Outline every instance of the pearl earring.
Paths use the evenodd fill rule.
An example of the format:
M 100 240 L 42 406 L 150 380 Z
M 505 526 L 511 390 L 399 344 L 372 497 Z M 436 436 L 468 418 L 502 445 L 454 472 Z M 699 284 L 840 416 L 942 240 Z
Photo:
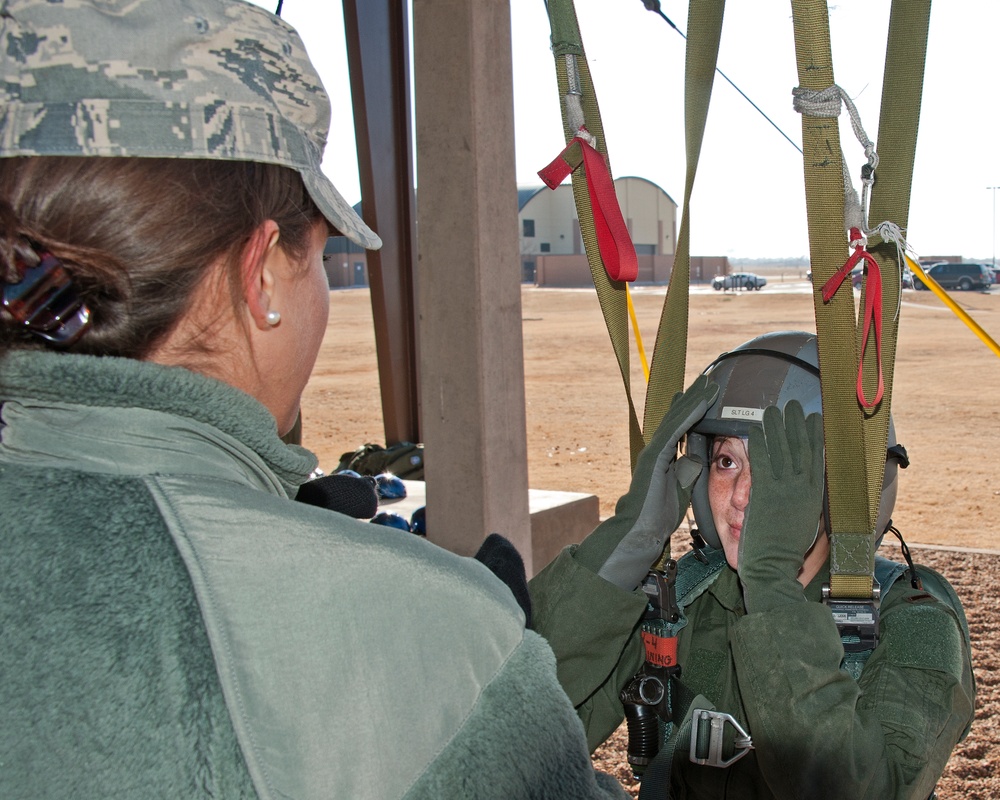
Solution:
M 279 312 L 275 310 L 269 310 L 266 314 L 265 318 L 268 325 L 272 326 L 276 326 L 281 320 L 281 316 Z

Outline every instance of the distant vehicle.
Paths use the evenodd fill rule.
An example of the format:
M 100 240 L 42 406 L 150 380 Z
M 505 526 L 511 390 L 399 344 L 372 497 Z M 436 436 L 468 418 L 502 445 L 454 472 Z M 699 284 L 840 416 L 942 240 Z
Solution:
M 904 267 L 901 280 L 902 288 L 914 288 L 914 274 L 909 267 Z M 853 288 L 858 289 L 862 285 L 864 268 L 860 266 L 852 269 L 851 276 L 852 284 Z M 812 273 L 811 269 L 807 271 L 807 278 L 811 283 L 812 279 Z
M 862 280 L 864 277 L 864 267 L 855 267 L 851 272 L 851 285 L 856 289 L 860 289 Z M 913 289 L 913 270 L 908 267 L 903 267 L 903 272 L 902 283 L 904 289 Z M 812 271 L 811 269 L 806 272 L 806 280 L 812 282 Z
M 901 288 L 914 288 L 914 274 L 908 266 L 904 266 L 901 278 Z M 860 288 L 863 281 L 864 271 L 864 267 L 857 267 L 852 270 L 851 276 L 852 278 L 852 284 L 854 288 Z M 883 281 L 885 274 L 883 271 Z
M 712 286 L 715 290 L 732 289 L 760 290 L 767 282 L 765 277 L 753 273 L 739 272 L 726 275 L 720 275 L 713 278 L 712 282 Z
M 991 269 L 985 265 L 974 263 L 954 263 L 942 262 L 925 269 L 926 274 L 945 289 L 957 289 L 967 291 L 974 289 L 987 289 L 993 282 L 993 277 Z M 926 289 L 925 284 L 918 277 L 914 276 L 914 289 Z

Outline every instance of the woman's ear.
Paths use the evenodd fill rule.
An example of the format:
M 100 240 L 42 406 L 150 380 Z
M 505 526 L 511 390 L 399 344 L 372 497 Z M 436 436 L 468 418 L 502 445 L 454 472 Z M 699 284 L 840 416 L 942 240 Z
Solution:
M 244 290 L 244 297 L 250 317 L 255 327 L 262 331 L 274 327 L 268 322 L 267 315 L 271 307 L 275 285 L 275 276 L 270 268 L 271 258 L 277 249 L 280 236 L 278 225 L 272 220 L 267 220 L 256 228 L 243 252 L 241 266 Z

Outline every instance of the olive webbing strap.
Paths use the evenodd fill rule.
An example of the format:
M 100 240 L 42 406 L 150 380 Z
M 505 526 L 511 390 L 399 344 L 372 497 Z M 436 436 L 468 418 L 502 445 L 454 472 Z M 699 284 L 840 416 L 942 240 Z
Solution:
M 685 69 L 685 127 L 687 170 L 681 223 L 676 245 L 674 262 L 654 346 L 644 408 L 643 431 L 646 441 L 651 439 L 667 411 L 675 394 L 684 389 L 689 311 L 690 256 L 690 201 L 701 150 L 714 81 L 725 5 L 725 0 L 701 0 L 689 4 Z
M 831 525 L 831 593 L 832 597 L 872 599 L 876 520 L 884 468 L 891 395 L 892 367 L 895 353 L 900 276 L 895 246 L 883 242 L 875 248 L 876 259 L 887 267 L 886 299 L 882 312 L 885 395 L 873 413 L 866 414 L 856 398 L 856 380 L 864 330 L 856 324 L 852 289 L 838 291 L 828 304 L 823 302 L 821 286 L 843 265 L 847 248 L 845 235 L 843 169 L 837 118 L 803 117 L 803 157 L 823 403 L 827 477 Z M 880 131 L 886 135 L 876 182 L 882 186 L 873 193 L 872 220 L 888 219 L 905 228 L 916 126 L 922 80 L 922 67 L 914 81 L 913 68 L 899 59 L 899 52 L 911 44 L 905 39 L 921 26 L 902 22 L 907 0 L 894 0 L 890 30 Z M 834 85 L 827 5 L 823 0 L 791 0 L 800 86 L 819 91 Z M 873 344 L 865 350 L 863 385 L 868 392 L 877 384 L 879 370 Z M 900 92 L 903 98 L 886 104 L 885 92 Z M 921 64 L 927 33 L 918 48 Z
M 572 185 L 582 238 L 598 298 L 623 380 L 629 411 L 629 435 L 632 467 L 643 445 L 642 434 L 631 393 L 628 315 L 625 282 L 611 280 L 604 266 L 598 245 L 593 213 L 585 175 L 578 169 L 572 173 Z M 570 92 L 570 78 L 567 57 L 575 59 L 575 72 L 579 82 L 580 98 L 587 130 L 596 140 L 594 147 L 606 160 L 608 156 L 596 95 L 582 43 L 573 0 L 548 0 L 547 5 L 560 101 Z M 573 139 L 578 131 L 572 129 L 567 104 L 560 102 L 567 144 Z
M 802 116 L 803 158 L 814 306 L 817 327 L 827 473 L 833 548 L 830 572 L 843 575 L 843 545 L 849 548 L 850 597 L 871 598 L 874 557 L 867 499 L 867 459 L 858 459 L 858 446 L 864 443 L 863 414 L 854 392 L 858 361 L 853 291 L 838 291 L 828 303 L 823 302 L 821 288 L 844 263 L 847 250 L 845 233 L 843 168 L 838 119 Z M 820 91 L 834 85 L 834 81 L 826 0 L 792 0 L 793 22 L 799 82 L 802 88 Z
M 887 43 L 878 139 L 879 163 L 872 192 L 869 216 L 871 226 L 889 220 L 906 231 L 918 127 L 931 0 L 893 0 Z M 831 596 L 835 597 L 871 596 L 871 586 L 867 576 L 874 568 L 874 546 L 878 533 L 875 529 L 884 474 L 898 328 L 898 315 L 901 286 L 900 254 L 895 243 L 880 241 L 876 235 L 869 238 L 869 248 L 881 267 L 883 295 L 882 375 L 885 389 L 882 401 L 872 414 L 863 416 L 869 520 L 868 532 L 863 538 L 872 544 L 860 548 L 862 537 L 835 533 L 832 542 Z M 863 352 L 863 378 L 866 391 L 871 391 L 878 382 L 878 364 L 874 346 L 863 350 L 862 331 L 859 326 L 855 341 L 858 352 Z M 830 482 L 831 518 L 836 493 L 838 504 L 852 502 L 849 491 L 836 491 Z M 863 566 L 855 560 L 858 553 L 865 553 L 865 575 L 859 575 Z M 843 393 L 840 402 L 850 399 L 850 394 Z
M 931 0 L 893 0 L 888 31 L 879 127 L 877 142 L 880 159 L 871 196 L 870 211 L 871 225 L 889 219 L 903 230 L 907 229 L 930 15 Z M 880 242 L 877 237 L 870 237 L 869 248 L 882 268 L 883 284 L 883 354 L 884 400 L 871 421 L 873 442 L 869 446 L 870 468 L 873 478 L 868 487 L 873 529 L 876 520 L 885 465 L 884 450 L 887 440 L 899 319 L 897 315 L 901 293 L 901 273 L 900 254 L 893 242 Z M 877 379 L 874 355 L 870 349 L 865 354 L 865 374 L 872 386 Z

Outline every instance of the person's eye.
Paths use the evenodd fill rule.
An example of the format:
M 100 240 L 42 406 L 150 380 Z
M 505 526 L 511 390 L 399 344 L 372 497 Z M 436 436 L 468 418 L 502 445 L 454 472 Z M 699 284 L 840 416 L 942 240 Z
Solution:
M 723 454 L 716 457 L 716 466 L 720 469 L 727 470 L 732 469 L 736 466 L 736 462 L 729 456 Z

